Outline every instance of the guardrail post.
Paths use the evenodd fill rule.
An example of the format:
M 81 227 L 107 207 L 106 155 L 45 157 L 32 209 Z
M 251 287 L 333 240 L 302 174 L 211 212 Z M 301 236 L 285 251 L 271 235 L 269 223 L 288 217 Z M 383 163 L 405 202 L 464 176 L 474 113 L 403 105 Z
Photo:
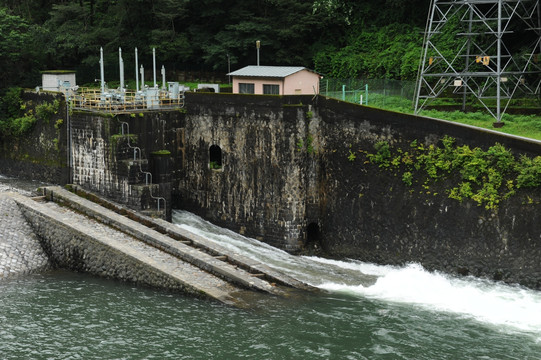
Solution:
M 365 104 L 368 105 L 368 84 L 365 84 Z

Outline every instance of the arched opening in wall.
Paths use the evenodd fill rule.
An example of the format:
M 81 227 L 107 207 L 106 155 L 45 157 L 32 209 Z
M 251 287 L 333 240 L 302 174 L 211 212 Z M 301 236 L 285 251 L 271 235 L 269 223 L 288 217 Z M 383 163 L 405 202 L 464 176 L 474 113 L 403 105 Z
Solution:
M 210 169 L 217 170 L 223 169 L 222 168 L 222 151 L 220 147 L 216 145 L 212 145 L 209 149 L 209 165 Z
M 317 223 L 313 222 L 308 225 L 306 232 L 306 247 L 310 248 L 314 248 L 316 249 L 321 246 L 320 231 L 319 226 Z

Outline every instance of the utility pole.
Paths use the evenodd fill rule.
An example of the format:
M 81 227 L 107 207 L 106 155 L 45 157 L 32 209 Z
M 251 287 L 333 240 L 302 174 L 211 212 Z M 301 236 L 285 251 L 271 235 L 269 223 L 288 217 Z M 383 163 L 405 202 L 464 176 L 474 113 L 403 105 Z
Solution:
M 261 65 L 260 64 L 259 55 L 260 45 L 260 41 L 258 40 L 256 41 L 257 57 L 257 66 Z

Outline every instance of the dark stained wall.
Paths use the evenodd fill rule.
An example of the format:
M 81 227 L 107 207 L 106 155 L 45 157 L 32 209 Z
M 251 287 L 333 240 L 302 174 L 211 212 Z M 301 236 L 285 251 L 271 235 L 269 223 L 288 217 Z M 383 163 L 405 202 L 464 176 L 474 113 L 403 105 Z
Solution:
M 313 106 L 309 104 L 311 97 L 246 96 L 230 95 L 188 94 L 186 101 L 186 127 L 184 131 L 186 150 L 185 154 L 186 170 L 183 178 L 179 178 L 173 196 L 179 207 L 187 209 L 241 233 L 258 238 L 289 251 L 297 252 L 303 247 L 303 235 L 308 221 L 317 221 L 319 197 L 317 177 L 317 158 L 314 154 L 308 155 L 300 143 L 305 142 L 311 131 L 315 134 L 318 126 L 309 116 Z M 222 153 L 222 167 L 213 170 L 210 165 L 210 146 L 218 146 Z
M 156 209 L 156 201 L 149 197 L 149 192 L 165 197 L 169 207 L 189 210 L 217 224 L 295 253 L 322 249 L 330 256 L 389 264 L 419 262 L 428 268 L 518 282 L 534 288 L 541 288 L 541 189 L 518 189 L 515 195 L 501 202 L 497 209 L 487 209 L 472 201 L 459 202 L 448 197 L 449 183 L 445 181 L 432 185 L 429 192 L 420 185 L 406 186 L 397 172 L 384 170 L 366 160 L 358 150 L 372 150 L 378 141 L 387 141 L 392 147 L 406 149 L 413 140 L 426 144 L 437 144 L 445 134 L 456 138 L 457 143 L 485 149 L 499 142 L 518 155 L 541 155 L 541 143 L 448 122 L 389 112 L 342 102 L 320 96 L 275 96 L 189 93 L 186 97 L 186 106 L 183 110 L 155 111 L 117 115 L 77 112 L 71 114 L 73 168 L 71 174 L 74 183 L 132 207 L 147 210 Z M 47 171 L 25 170 L 26 164 L 49 167 L 53 173 L 65 166 L 65 153 L 55 153 L 54 162 L 25 161 L 23 156 L 11 156 L 9 147 L 14 147 L 14 154 L 30 154 L 46 151 L 34 146 L 59 136 L 61 144 L 63 134 L 50 126 L 43 129 L 36 128 L 28 139 L 4 147 L 2 163 L 22 164 L 19 170 L 40 181 Z M 220 168 L 211 168 L 211 146 L 217 146 L 221 152 Z M 146 186 L 141 170 L 152 172 L 154 186 Z M 133 146 L 141 150 L 142 161 L 133 161 Z M 358 155 L 352 162 L 348 157 L 351 151 Z M 56 179 L 62 184 L 62 172 L 58 172 Z
M 541 286 L 541 208 L 541 189 L 518 189 L 515 195 L 501 202 L 497 209 L 487 209 L 473 201 L 465 200 L 461 202 L 447 197 L 451 184 L 445 181 L 431 185 L 428 192 L 421 183 L 410 187 L 404 184 L 399 173 L 382 169 L 366 160 L 357 150 L 374 150 L 374 143 L 385 140 L 394 147 L 406 150 L 414 139 L 426 144 L 436 144 L 445 135 L 455 137 L 459 145 L 465 144 L 486 149 L 498 142 L 510 149 L 517 155 L 537 156 L 541 154 L 541 143 L 447 122 L 388 112 L 320 98 L 318 107 L 325 147 L 321 161 L 324 172 L 325 203 L 320 220 L 323 246 L 332 256 L 356 258 L 366 261 L 390 264 L 402 264 L 406 262 L 419 262 L 428 268 L 518 282 L 537 288 Z M 358 154 L 354 162 L 348 159 L 349 149 Z
M 536 220 L 540 214 L 541 193 L 539 189 L 522 189 L 495 209 L 487 209 L 472 201 L 459 202 L 448 197 L 450 183 L 443 181 L 426 192 L 420 185 L 408 187 L 396 173 L 384 171 L 359 156 L 354 162 L 348 159 L 349 151 L 372 150 L 376 142 L 384 140 L 394 147 L 406 149 L 413 140 L 427 144 L 435 144 L 446 135 L 456 138 L 457 144 L 486 149 L 498 142 L 511 149 L 516 155 L 525 154 L 532 156 L 541 154 L 541 142 L 508 136 L 495 132 L 441 121 L 368 108 L 321 97 L 288 97 L 191 94 L 187 98 L 186 130 L 186 178 L 180 179 L 174 195 L 179 207 L 191 210 L 218 224 L 260 239 L 293 252 L 306 250 L 307 241 L 316 240 L 330 256 L 346 257 L 389 264 L 401 264 L 412 261 L 419 262 L 428 268 L 524 283 L 533 287 L 541 287 L 541 223 Z M 215 170 L 208 168 L 210 145 L 219 145 L 223 152 L 223 169 Z

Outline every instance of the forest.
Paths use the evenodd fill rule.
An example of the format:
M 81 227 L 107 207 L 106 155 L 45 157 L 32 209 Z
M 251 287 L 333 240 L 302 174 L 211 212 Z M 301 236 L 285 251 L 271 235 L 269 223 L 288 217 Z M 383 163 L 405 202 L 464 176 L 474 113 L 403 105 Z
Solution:
M 412 80 L 416 75 L 422 41 L 430 0 L 125 0 L 0 0 L 0 90 L 13 86 L 34 87 L 40 83 L 40 72 L 44 70 L 69 69 L 77 71 L 78 84 L 93 82 L 99 75 L 100 46 L 105 50 L 106 73 L 114 74 L 118 66 L 118 47 L 122 48 L 127 69 L 133 64 L 135 50 L 137 46 L 141 63 L 151 64 L 152 47 L 156 47 L 156 56 L 160 64 L 165 66 L 168 72 L 183 71 L 210 71 L 223 74 L 256 62 L 255 41 L 261 41 L 260 65 L 285 65 L 306 66 L 330 78 L 347 78 L 364 77 Z

